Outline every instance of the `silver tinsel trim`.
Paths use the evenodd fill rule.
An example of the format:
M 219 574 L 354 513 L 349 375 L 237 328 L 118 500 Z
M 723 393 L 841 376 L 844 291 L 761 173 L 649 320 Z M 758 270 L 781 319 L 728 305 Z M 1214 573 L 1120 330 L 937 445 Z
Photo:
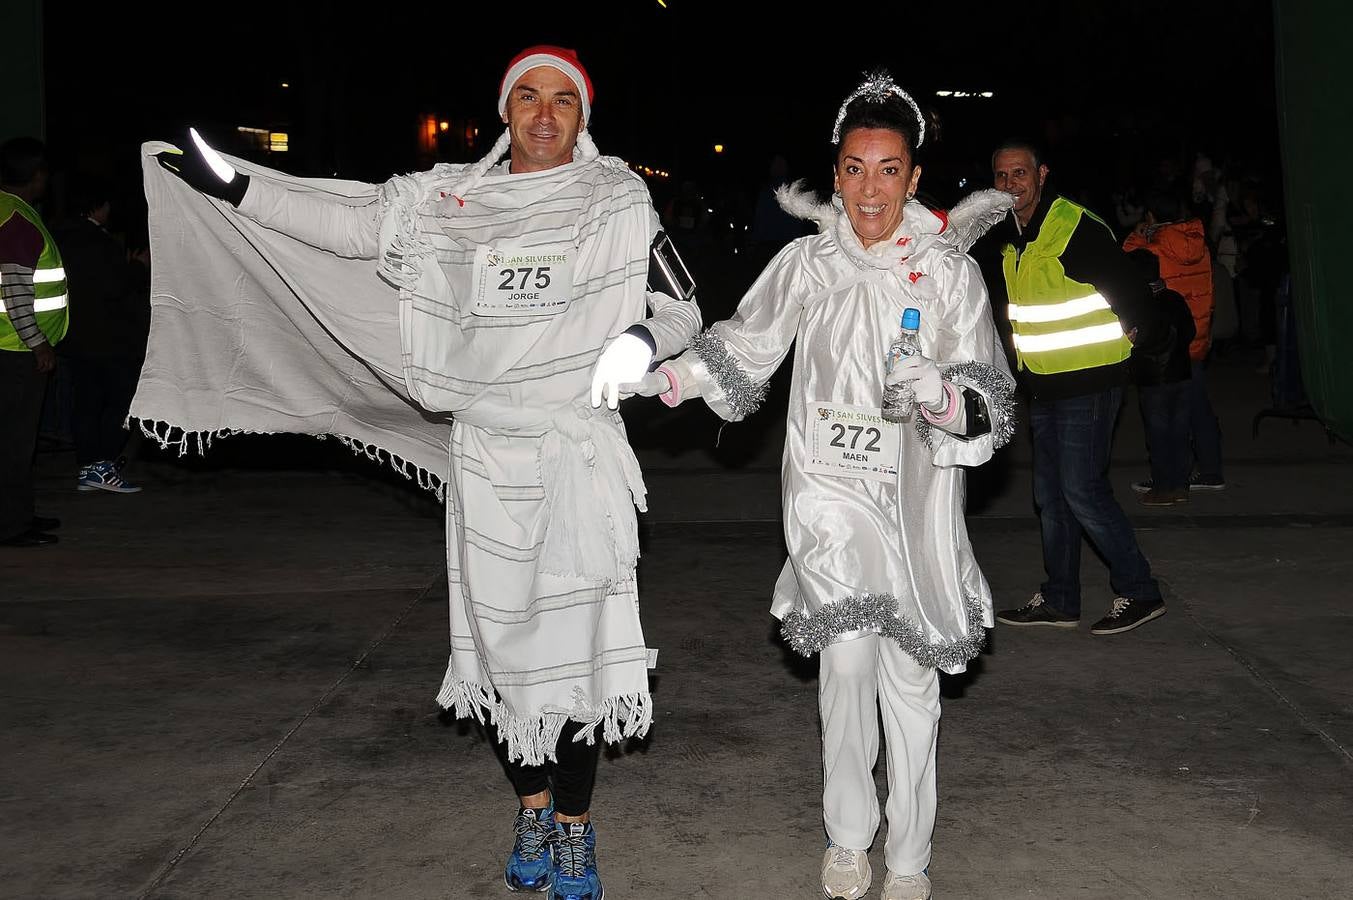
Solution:
M 946 644 L 935 644 L 927 641 L 919 624 L 897 614 L 899 603 L 893 594 L 866 593 L 845 598 L 827 605 L 809 617 L 795 610 L 783 620 L 781 634 L 795 651 L 806 657 L 821 652 L 841 635 L 856 631 L 874 632 L 894 641 L 921 665 L 934 668 L 955 668 L 976 657 L 985 643 L 986 634 L 983 622 L 983 604 L 970 597 L 965 598 L 968 632 L 967 636 Z
M 868 98 L 871 102 L 882 102 L 891 94 L 898 96 L 910 106 L 917 119 L 919 129 L 916 150 L 923 144 L 925 136 L 925 120 L 917 103 L 909 94 L 894 82 L 890 74 L 882 70 L 866 74 L 866 80 L 862 83 L 848 96 L 839 109 L 835 123 L 832 138 L 833 146 L 840 143 L 840 129 L 848 107 L 854 101 L 862 97 Z
M 694 351 L 707 368 L 724 394 L 727 405 L 739 419 L 745 418 L 759 408 L 765 397 L 766 384 L 754 384 L 729 353 L 724 343 L 712 328 L 694 336 L 689 343 L 689 348 Z
M 993 439 L 993 449 L 998 449 L 1009 443 L 1014 435 L 1017 419 L 1015 412 L 1015 384 L 993 366 L 972 361 L 950 366 L 941 373 L 943 379 L 961 387 L 968 386 L 982 393 L 986 402 L 991 423 Z M 916 415 L 914 426 L 918 437 L 928 449 L 933 449 L 932 425 L 922 416 Z

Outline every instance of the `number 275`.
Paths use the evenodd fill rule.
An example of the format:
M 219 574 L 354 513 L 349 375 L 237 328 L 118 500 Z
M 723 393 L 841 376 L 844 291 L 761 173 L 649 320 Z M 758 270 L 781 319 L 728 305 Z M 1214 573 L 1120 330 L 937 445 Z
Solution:
M 548 288 L 551 282 L 550 266 L 542 266 L 537 268 L 529 267 L 502 270 L 500 274 L 503 279 L 497 289 L 501 291 L 522 290 L 526 288 L 528 279 L 534 274 L 535 278 L 533 287 L 538 290 Z M 514 286 L 513 282 L 519 274 L 521 282 Z

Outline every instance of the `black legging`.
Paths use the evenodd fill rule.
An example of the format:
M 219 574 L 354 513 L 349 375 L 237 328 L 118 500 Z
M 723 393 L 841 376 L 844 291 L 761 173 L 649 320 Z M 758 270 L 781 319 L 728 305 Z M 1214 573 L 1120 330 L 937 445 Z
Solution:
M 556 747 L 557 762 L 546 761 L 544 765 L 534 766 L 508 761 L 506 743 L 500 740 L 496 727 L 490 723 L 487 727 L 490 740 L 501 763 L 518 796 L 530 796 L 549 790 L 552 795 L 555 812 L 575 818 L 589 811 L 601 745 L 600 739 L 589 745 L 586 740 L 574 741 L 574 737 L 582 726 L 575 722 L 568 722 L 563 729 Z

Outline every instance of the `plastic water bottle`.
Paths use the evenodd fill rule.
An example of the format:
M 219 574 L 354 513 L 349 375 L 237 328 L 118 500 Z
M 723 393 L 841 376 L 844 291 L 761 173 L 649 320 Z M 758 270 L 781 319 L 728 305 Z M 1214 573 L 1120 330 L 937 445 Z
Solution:
M 904 358 L 921 353 L 921 347 L 919 335 L 920 313 L 918 309 L 909 307 L 904 310 L 901 319 L 899 332 L 890 345 L 885 358 L 885 371 L 890 374 L 896 365 Z M 904 409 L 900 407 L 901 384 L 885 388 L 882 416 L 889 421 L 904 421 L 910 418 L 914 404 Z

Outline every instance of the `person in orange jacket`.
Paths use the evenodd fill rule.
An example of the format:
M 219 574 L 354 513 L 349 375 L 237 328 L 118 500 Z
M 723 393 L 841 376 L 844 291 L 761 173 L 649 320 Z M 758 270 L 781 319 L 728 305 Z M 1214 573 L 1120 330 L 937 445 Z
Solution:
M 1214 300 L 1209 251 L 1202 222 L 1197 218 L 1181 219 L 1182 208 L 1177 198 L 1159 192 L 1147 198 L 1147 211 L 1143 220 L 1124 242 L 1124 251 L 1146 248 L 1158 258 L 1161 277 L 1167 288 L 1183 296 L 1193 316 L 1195 336 L 1189 347 L 1192 372 L 1190 382 L 1190 430 L 1197 470 L 1189 479 L 1189 491 L 1225 489 L 1222 471 L 1220 426 L 1209 399 L 1205 379 L 1205 362 L 1210 349 Z M 1139 493 L 1150 491 L 1153 486 L 1150 479 L 1136 482 L 1131 486 Z

